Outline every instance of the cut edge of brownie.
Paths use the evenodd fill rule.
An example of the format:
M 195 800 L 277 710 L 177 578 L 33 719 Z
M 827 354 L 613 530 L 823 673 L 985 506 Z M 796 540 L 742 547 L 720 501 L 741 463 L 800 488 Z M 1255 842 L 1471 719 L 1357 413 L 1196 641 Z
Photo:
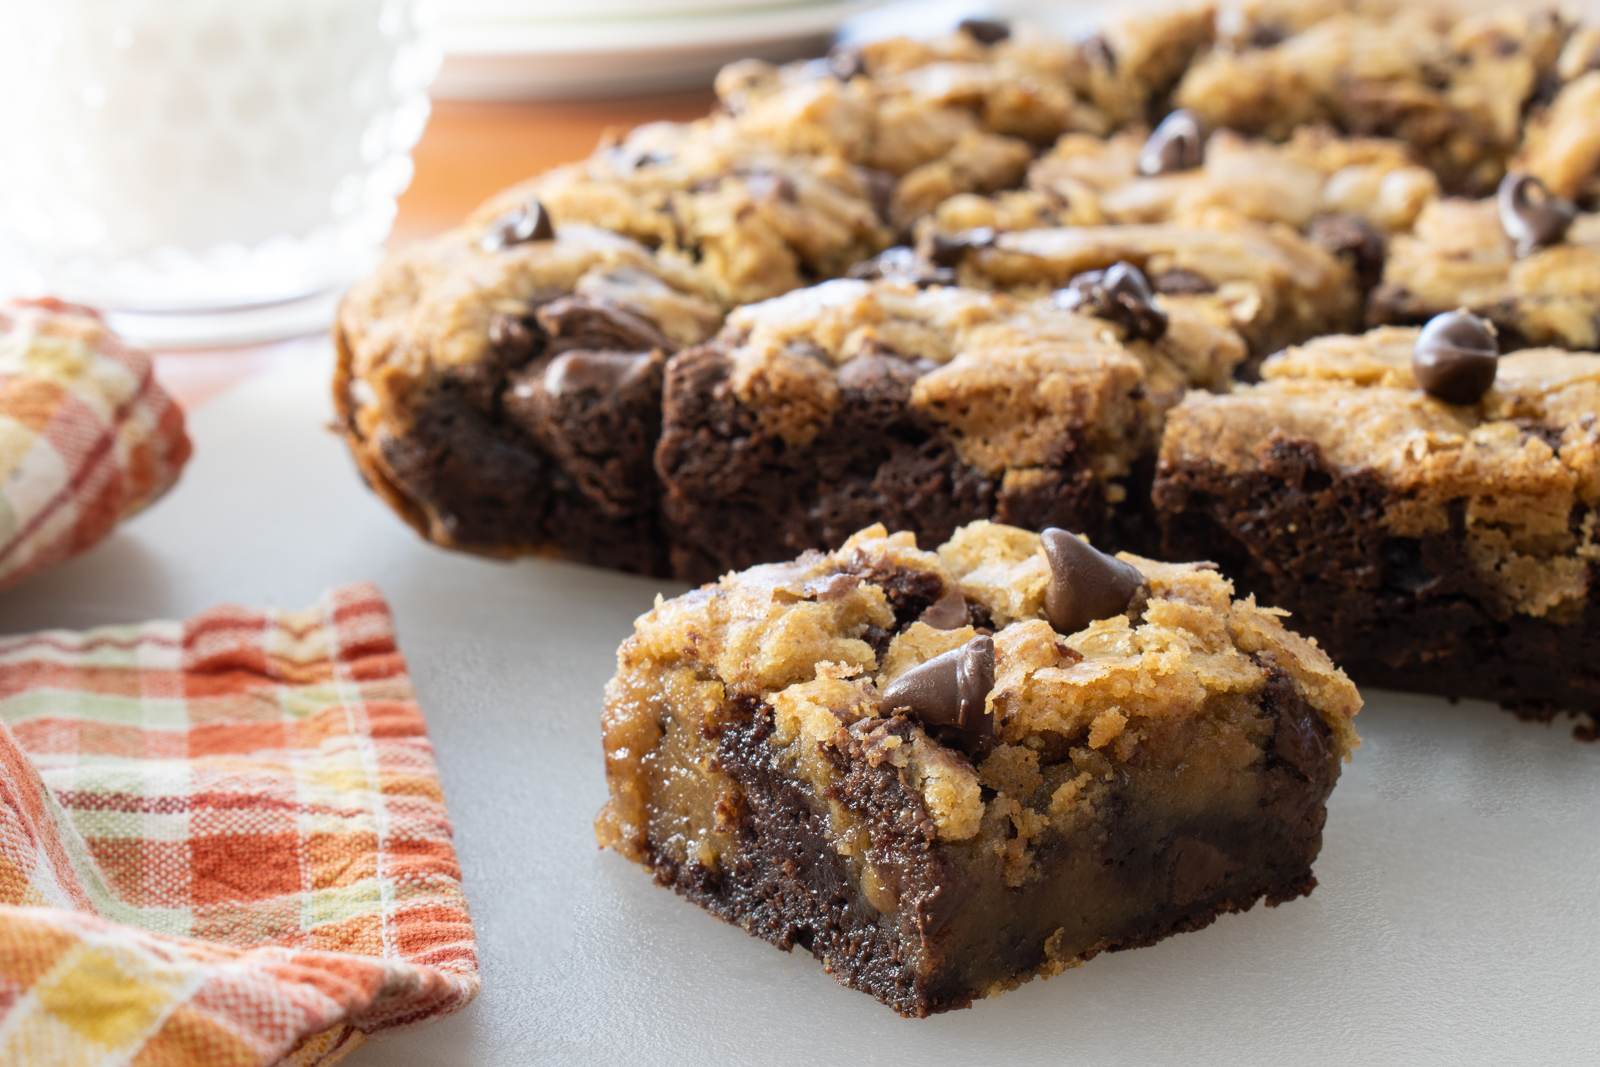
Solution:
M 914 532 L 921 544 L 942 544 L 962 523 L 985 518 L 1034 530 L 1055 526 L 1077 530 L 1100 542 L 1127 536 L 1126 548 L 1137 545 L 1154 446 L 1122 477 L 1108 477 L 1095 470 L 1090 428 L 1077 423 L 1053 451 L 1054 464 L 989 474 L 961 458 L 957 437 L 937 419 L 911 405 L 912 388 L 924 368 L 892 355 L 863 355 L 852 360 L 840 375 L 838 407 L 808 445 L 793 445 L 760 427 L 757 414 L 735 397 L 729 381 L 733 364 L 716 342 L 681 351 L 668 362 L 663 393 L 663 432 L 654 457 L 674 573 L 685 580 L 701 580 L 812 549 L 831 550 L 872 522 Z
M 1359 683 L 1449 697 L 1491 699 L 1527 720 L 1549 721 L 1564 713 L 1578 720 L 1575 735 L 1592 740 L 1600 730 L 1600 595 L 1600 564 L 1588 563 L 1590 596 L 1578 618 L 1562 621 L 1494 610 L 1494 594 L 1477 575 L 1460 536 L 1462 516 L 1457 508 L 1450 532 L 1417 538 L 1386 535 L 1381 520 L 1395 496 L 1373 472 L 1343 471 L 1326 462 L 1316 442 L 1279 435 L 1266 445 L 1262 469 L 1245 473 L 1211 464 L 1162 462 L 1153 492 L 1165 553 L 1172 558 L 1212 558 L 1245 590 L 1269 603 L 1293 605 L 1295 626 L 1316 638 Z M 1550 669 L 1557 662 L 1570 665 L 1566 672 Z
M 367 441 L 358 416 L 351 348 L 341 322 L 333 330 L 337 360 L 333 386 L 336 428 L 346 440 L 365 483 L 425 539 L 444 546 L 492 558 L 543 555 L 655 576 L 669 573 L 659 520 L 658 491 L 649 462 L 659 436 L 660 384 L 664 356 L 659 350 L 635 354 L 643 373 L 616 390 L 608 386 L 575 397 L 551 398 L 534 382 L 557 361 L 602 360 L 614 353 L 574 348 L 517 365 L 478 365 L 441 371 L 408 402 L 409 432 Z M 631 435 L 641 438 L 632 442 L 632 462 L 615 457 L 616 444 Z M 541 441 L 529 428 L 558 421 L 551 441 Z M 578 443 L 599 433 L 606 438 L 585 452 Z M 530 409 L 517 418 L 507 409 L 519 403 Z

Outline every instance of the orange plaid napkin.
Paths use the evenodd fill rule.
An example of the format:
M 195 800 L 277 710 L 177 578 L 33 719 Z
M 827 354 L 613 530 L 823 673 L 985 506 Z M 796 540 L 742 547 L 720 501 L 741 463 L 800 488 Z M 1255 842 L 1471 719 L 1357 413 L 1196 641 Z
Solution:
M 155 381 L 149 357 L 122 344 L 91 310 L 51 300 L 0 302 L 0 586 L 9 584 L 97 544 L 121 521 L 159 497 L 174 483 L 190 452 L 181 412 Z
M 365 1032 L 440 1015 L 467 1004 L 479 988 L 475 948 L 433 756 L 384 601 L 374 588 L 337 590 L 305 614 L 266 614 L 224 607 L 188 621 L 0 638 L 0 1064 L 330 1064 L 358 1045 Z

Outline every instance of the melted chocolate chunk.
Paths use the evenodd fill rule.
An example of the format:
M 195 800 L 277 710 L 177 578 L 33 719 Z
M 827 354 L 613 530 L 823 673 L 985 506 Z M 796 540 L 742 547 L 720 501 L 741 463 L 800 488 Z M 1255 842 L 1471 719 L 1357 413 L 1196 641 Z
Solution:
M 1248 48 L 1270 48 L 1280 44 L 1288 38 L 1290 32 L 1284 27 L 1275 23 L 1263 22 L 1252 26 L 1243 43 Z
M 497 252 L 513 246 L 531 242 L 554 240 L 555 230 L 551 216 L 541 203 L 537 200 L 511 211 L 499 217 L 480 241 L 481 247 L 487 252 Z
M 970 624 L 970 616 L 966 599 L 958 588 L 952 586 L 946 588 L 943 594 L 920 615 L 918 621 L 936 629 L 947 630 L 956 629 Z
M 1115 74 L 1118 64 L 1115 52 L 1105 36 L 1097 33 L 1082 39 L 1079 48 L 1090 63 L 1102 67 L 1109 73 Z
M 1387 244 L 1384 234 L 1364 218 L 1350 214 L 1337 213 L 1320 216 L 1312 221 L 1307 234 L 1311 241 L 1350 265 L 1363 289 L 1371 289 L 1381 279 Z
M 1578 210 L 1572 202 L 1552 194 L 1541 180 L 1529 174 L 1512 171 L 1501 181 L 1497 193 L 1497 205 L 1502 228 L 1515 245 L 1518 256 L 1523 256 L 1561 242 L 1575 219 Z
M 952 728 L 960 733 L 962 740 L 975 747 L 987 745 L 994 737 L 994 721 L 986 706 L 987 697 L 994 685 L 995 657 L 993 639 L 987 636 L 978 636 L 960 647 L 934 657 L 900 675 L 884 689 L 881 704 L 884 714 L 907 713 L 929 728 Z
M 1195 169 L 1204 163 L 1204 137 L 1198 116 L 1186 109 L 1179 109 L 1170 113 L 1156 128 L 1141 149 L 1138 159 L 1138 172 L 1146 177 Z
M 787 203 L 796 203 L 799 199 L 799 190 L 791 177 L 763 168 L 753 168 L 741 173 L 747 189 L 753 197 L 759 200 L 777 200 Z
M 544 333 L 532 316 L 524 315 L 498 314 L 491 320 L 487 334 L 489 343 L 506 366 L 521 366 L 539 354 L 544 344 Z
M 860 168 L 868 197 L 878 218 L 885 223 L 890 222 L 898 180 L 888 172 L 870 168 Z
M 862 55 L 858 50 L 851 48 L 836 48 L 831 50 L 826 58 L 826 63 L 829 73 L 838 80 L 847 82 L 856 77 L 865 75 L 867 71 Z
M 550 337 L 552 349 L 557 352 L 581 349 L 594 351 L 647 352 L 657 349 L 667 350 L 672 347 L 670 341 L 653 322 L 636 312 L 607 300 L 574 295 L 560 298 L 547 303 L 536 312 L 538 323 Z
M 996 243 L 997 233 L 990 227 L 980 227 L 954 234 L 933 233 L 927 242 L 924 254 L 926 259 L 935 266 L 952 269 L 958 267 L 968 252 L 973 250 L 992 247 Z
M 861 585 L 861 579 L 859 575 L 844 572 L 841 572 L 813 579 L 806 583 L 804 590 L 807 595 L 818 601 L 827 602 L 841 599 Z
M 852 393 L 894 399 L 895 403 L 910 404 L 913 387 L 920 376 L 937 367 L 932 361 L 924 359 L 911 359 L 893 354 L 874 341 L 874 350 L 863 351 L 841 365 L 835 374 L 840 388 Z
M 981 44 L 992 45 L 1007 40 L 1011 35 L 1010 25 L 1004 20 L 984 18 L 964 18 L 958 24 L 958 30 Z
M 909 246 L 897 246 L 888 249 L 874 257 L 856 264 L 848 270 L 847 276 L 854 279 L 902 281 L 922 288 L 933 285 L 955 285 L 957 280 L 955 271 L 947 267 L 939 267 L 920 256 Z
M 1215 292 L 1217 287 L 1214 282 L 1197 272 L 1181 268 L 1170 268 L 1154 276 L 1151 280 L 1156 292 L 1166 295 L 1202 295 Z
M 1419 386 L 1431 396 L 1451 404 L 1470 404 L 1479 401 L 1494 382 L 1498 363 L 1498 345 L 1491 324 L 1462 310 L 1437 315 L 1424 326 L 1417 339 L 1412 360 L 1413 372 Z
M 1046 615 L 1052 626 L 1061 633 L 1070 634 L 1083 629 L 1096 620 L 1109 618 L 1127 611 L 1145 584 L 1142 574 L 1132 565 L 1099 551 L 1069 532 L 1058 528 L 1044 530 L 1040 538 L 1053 575 L 1045 596 Z
M 1067 310 L 1082 310 L 1120 325 L 1129 339 L 1157 340 L 1165 333 L 1168 325 L 1167 316 L 1155 305 L 1154 294 L 1146 277 L 1138 267 L 1125 261 L 1120 261 L 1103 271 L 1084 272 L 1071 279 L 1066 287 L 1056 292 L 1055 303 Z
M 622 389 L 650 372 L 649 352 L 596 351 L 579 349 L 565 352 L 551 361 L 545 369 L 542 380 L 543 387 L 552 397 L 587 392 L 610 394 Z

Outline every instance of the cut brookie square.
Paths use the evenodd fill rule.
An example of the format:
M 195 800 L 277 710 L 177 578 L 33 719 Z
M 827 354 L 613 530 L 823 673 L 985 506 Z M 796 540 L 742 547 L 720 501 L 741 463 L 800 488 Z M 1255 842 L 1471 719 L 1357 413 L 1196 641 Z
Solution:
M 1600 355 L 1534 348 L 1499 357 L 1490 327 L 1466 313 L 1451 312 L 1422 330 L 1388 327 L 1357 336 L 1323 338 L 1267 361 L 1264 382 L 1228 396 L 1192 395 L 1168 417 L 1154 499 L 1169 553 L 1205 552 L 1249 591 L 1289 610 L 1361 683 L 1498 701 L 1534 717 L 1548 718 L 1560 709 L 1600 717 Z
M 662 365 L 670 351 L 713 335 L 724 313 L 704 276 L 685 261 L 586 224 L 556 225 L 537 202 L 495 220 L 464 227 L 395 255 L 344 298 L 334 334 L 339 358 L 333 395 L 341 429 L 368 485 L 421 533 L 441 545 L 492 554 L 558 553 L 596 564 L 649 573 L 663 573 L 666 557 L 656 532 L 656 491 L 651 464 L 657 436 Z
M 1163 414 L 1190 388 L 1224 388 L 1246 352 L 1238 335 L 1197 310 L 1157 301 L 1137 269 L 1122 265 L 1040 300 L 1024 301 L 995 293 L 885 281 L 838 280 L 734 311 L 716 341 L 682 352 L 667 366 L 661 443 L 655 455 L 675 574 L 694 580 L 839 544 L 866 524 L 881 521 L 937 544 L 965 522 L 987 517 L 1028 527 L 1069 526 L 1106 539 L 1112 522 L 1138 532 Z
M 806 947 L 835 978 L 912 1017 L 959 1007 L 1110 950 L 1140 946 L 1208 923 L 1221 913 L 1290 900 L 1312 889 L 1328 796 L 1356 740 L 1351 721 L 1361 703 L 1355 688 L 1315 645 L 1285 628 L 1276 612 L 1233 597 L 1231 584 L 1209 564 L 1176 565 L 1101 553 L 1074 535 L 975 522 L 934 551 L 919 550 L 912 535 L 868 527 L 836 551 L 753 568 L 654 607 L 623 646 L 602 719 L 610 800 L 596 822 L 600 842 L 650 869 L 661 883 L 779 948 Z

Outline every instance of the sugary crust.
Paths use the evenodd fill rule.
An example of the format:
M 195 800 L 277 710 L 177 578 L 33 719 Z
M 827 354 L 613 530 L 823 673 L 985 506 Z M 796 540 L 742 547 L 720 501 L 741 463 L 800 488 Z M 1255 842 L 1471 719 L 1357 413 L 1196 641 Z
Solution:
M 1401 538 L 1446 534 L 1459 528 L 1486 583 L 1499 590 L 1506 606 L 1523 614 L 1559 618 L 1579 611 L 1589 595 L 1592 565 L 1600 556 L 1594 509 L 1600 501 L 1600 355 L 1544 349 L 1520 351 L 1501 358 L 1495 384 L 1479 405 L 1449 405 L 1417 390 L 1409 364 L 1417 330 L 1383 327 L 1358 337 L 1326 337 L 1267 361 L 1262 384 L 1219 397 L 1193 394 L 1169 416 L 1160 458 L 1163 471 L 1203 466 L 1251 472 L 1278 443 L 1308 441 L 1335 470 L 1374 475 L 1391 494 L 1382 518 L 1385 528 Z
M 619 652 L 619 672 L 608 691 L 605 736 L 613 780 L 637 777 L 642 742 L 649 750 L 664 686 L 709 685 L 703 706 L 710 715 L 730 701 L 757 702 L 778 709 L 778 737 L 831 738 L 839 729 L 879 715 L 878 694 L 892 676 L 975 635 L 971 626 L 942 631 L 914 622 L 899 626 L 890 596 L 898 576 L 919 575 L 931 589 L 957 588 L 994 620 L 996 683 L 988 698 L 1003 748 L 1033 751 L 1087 745 L 1110 763 L 1137 759 L 1146 734 L 1167 736 L 1172 722 L 1231 716 L 1266 684 L 1272 668 L 1287 674 L 1326 723 L 1339 753 L 1347 754 L 1357 741 L 1350 721 L 1361 705 L 1357 691 L 1314 644 L 1284 628 L 1277 612 L 1234 598 L 1229 582 L 1207 566 L 1165 564 L 1123 554 L 1145 577 L 1149 595 L 1133 612 L 1099 621 L 1074 634 L 1056 633 L 1042 617 L 1047 568 L 1037 533 L 980 521 L 967 526 L 937 551 L 920 551 L 909 534 L 888 534 L 881 526 L 865 529 L 832 554 L 810 553 L 793 562 L 756 567 L 670 601 L 658 600 Z M 959 840 L 984 818 L 977 776 L 985 773 L 1001 791 L 989 804 L 1013 804 L 1003 787 L 1017 751 L 981 772 L 966 756 L 938 745 L 917 728 L 912 731 L 926 805 L 944 838 Z M 609 817 L 615 833 L 644 819 L 624 790 Z M 873 642 L 885 631 L 894 635 L 881 656 Z
M 1600 349 L 1600 214 L 1582 214 L 1573 222 L 1563 242 L 1520 257 L 1502 228 L 1495 201 L 1446 198 L 1432 202 L 1422 213 L 1413 232 L 1393 240 L 1381 285 L 1374 294 L 1369 313 L 1376 322 L 1420 323 L 1433 315 L 1463 306 L 1492 319 L 1502 329 L 1504 347 L 1550 345 L 1583 350 Z

